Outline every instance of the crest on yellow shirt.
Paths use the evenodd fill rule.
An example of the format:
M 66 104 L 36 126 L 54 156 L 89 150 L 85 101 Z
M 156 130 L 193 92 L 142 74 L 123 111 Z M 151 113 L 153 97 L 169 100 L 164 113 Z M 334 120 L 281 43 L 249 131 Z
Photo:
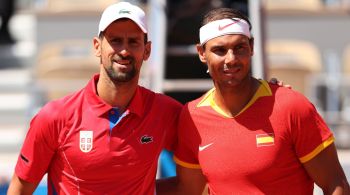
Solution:
M 91 151 L 93 146 L 93 131 L 89 131 L 83 130 L 85 131 L 80 131 L 79 143 L 80 149 L 81 151 L 86 153 Z

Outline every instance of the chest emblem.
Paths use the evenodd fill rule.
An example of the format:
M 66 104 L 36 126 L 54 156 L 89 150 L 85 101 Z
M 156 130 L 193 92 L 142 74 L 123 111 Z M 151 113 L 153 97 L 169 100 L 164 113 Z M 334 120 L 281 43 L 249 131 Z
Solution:
M 140 142 L 143 144 L 147 144 L 153 142 L 153 137 L 152 136 L 144 135 L 140 138 Z
M 91 151 L 93 146 L 93 131 L 80 131 L 79 143 L 80 149 L 81 151 L 86 153 Z
M 270 134 L 257 134 L 256 137 L 256 141 L 257 147 L 268 146 L 274 145 L 274 139 L 275 137 L 273 133 L 268 133 Z
M 199 146 L 199 151 L 202 151 L 209 147 L 213 144 L 215 143 L 210 143 L 208 144 L 203 146 Z

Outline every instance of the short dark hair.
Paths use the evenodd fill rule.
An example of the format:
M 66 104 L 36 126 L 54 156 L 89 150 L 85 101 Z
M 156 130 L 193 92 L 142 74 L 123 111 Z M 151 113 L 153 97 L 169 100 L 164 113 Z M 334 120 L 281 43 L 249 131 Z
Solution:
M 251 31 L 252 26 L 247 16 L 243 14 L 243 13 L 236 9 L 230 8 L 217 8 L 210 11 L 205 15 L 204 15 L 201 26 L 203 26 L 213 21 L 224 19 L 239 18 L 243 19 L 248 22 L 249 26 L 249 30 Z

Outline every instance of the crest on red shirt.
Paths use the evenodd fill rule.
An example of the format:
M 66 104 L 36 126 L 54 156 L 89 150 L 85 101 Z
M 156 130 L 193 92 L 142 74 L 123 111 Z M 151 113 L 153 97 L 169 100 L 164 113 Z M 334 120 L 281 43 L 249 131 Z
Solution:
M 269 133 L 267 134 L 257 134 L 256 137 L 256 141 L 257 147 L 267 146 L 271 146 L 274 145 L 275 140 L 275 136 L 274 133 Z
M 91 150 L 93 146 L 93 131 L 88 131 L 84 130 L 86 131 L 80 131 L 79 143 L 80 149 L 81 151 L 86 153 L 91 151 Z

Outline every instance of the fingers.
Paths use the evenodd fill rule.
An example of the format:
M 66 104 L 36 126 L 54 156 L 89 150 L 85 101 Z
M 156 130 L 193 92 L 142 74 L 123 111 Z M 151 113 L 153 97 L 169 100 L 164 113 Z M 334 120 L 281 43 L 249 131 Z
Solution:
M 278 82 L 277 78 L 271 78 L 269 82 L 272 84 L 276 84 L 274 85 L 278 84 L 279 80 Z
M 269 83 L 283 87 L 285 87 L 291 89 L 292 88 L 291 85 L 287 84 L 284 84 L 283 81 L 280 81 L 276 78 L 271 78 L 269 82 Z

